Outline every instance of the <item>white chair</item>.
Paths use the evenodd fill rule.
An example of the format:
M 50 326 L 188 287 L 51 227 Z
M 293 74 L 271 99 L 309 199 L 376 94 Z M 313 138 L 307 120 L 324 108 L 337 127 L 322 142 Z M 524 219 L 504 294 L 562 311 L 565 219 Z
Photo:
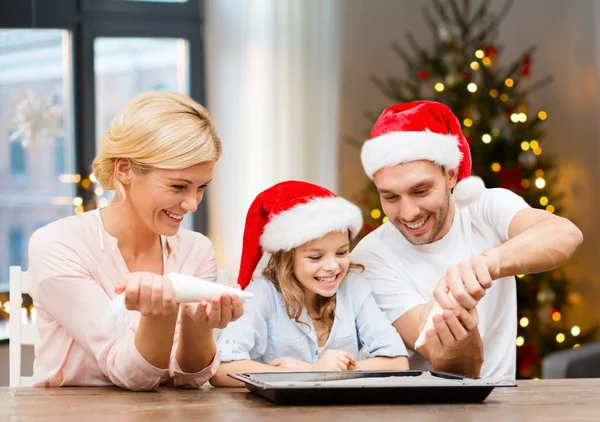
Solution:
M 9 350 L 9 386 L 12 388 L 31 386 L 33 380 L 32 377 L 21 377 L 21 345 L 35 345 L 38 339 L 38 334 L 35 324 L 29 324 L 25 321 L 22 321 L 21 307 L 22 303 L 22 294 L 28 294 L 27 283 L 27 272 L 23 271 L 20 266 L 10 266 L 10 281 L 9 299 L 10 303 Z

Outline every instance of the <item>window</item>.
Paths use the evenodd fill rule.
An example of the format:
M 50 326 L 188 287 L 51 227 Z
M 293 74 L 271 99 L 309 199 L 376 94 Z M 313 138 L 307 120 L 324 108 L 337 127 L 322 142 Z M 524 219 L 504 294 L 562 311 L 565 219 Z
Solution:
M 4 199 L 0 203 L 0 285 L 4 290 L 8 279 L 8 267 L 12 265 L 27 266 L 27 252 L 28 236 L 34 229 L 35 221 L 53 221 L 73 214 L 73 199 L 76 194 L 76 185 L 71 178 L 64 179 L 65 173 L 74 173 L 73 139 L 71 127 L 73 121 L 70 103 L 72 88 L 69 51 L 71 44 L 68 31 L 52 29 L 0 29 L 0 197 Z
M 83 202 L 80 211 L 95 207 L 98 190 L 90 187 L 91 164 L 96 152 L 97 133 L 106 129 L 106 123 L 121 104 L 142 90 L 174 90 L 185 93 L 203 104 L 203 59 L 202 54 L 203 0 L 187 0 L 137 1 L 133 0 L 48 0 L 32 2 L 0 1 L 0 198 L 0 280 L 0 284 L 7 282 L 9 259 L 13 259 L 8 250 L 10 242 L 20 242 L 17 233 L 24 233 L 22 243 L 26 249 L 29 234 L 36 229 L 38 222 L 50 222 L 73 214 L 76 208 L 73 204 Z M 15 104 L 21 104 L 36 117 L 44 116 L 43 135 L 33 140 L 16 131 Z M 206 201 L 194 215 L 194 229 L 203 232 L 206 228 Z M 107 98 L 102 90 L 112 88 L 109 75 L 122 82 L 123 95 L 117 90 L 114 98 Z M 103 56 L 104 48 L 118 48 L 123 64 L 113 63 L 110 71 L 110 57 Z M 146 50 L 154 48 L 156 53 L 150 59 Z M 9 137 L 16 133 L 20 139 L 8 142 Z M 127 65 L 115 74 L 114 66 Z M 136 68 L 136 58 L 141 58 L 140 67 Z
M 143 92 L 156 90 L 175 91 L 189 95 L 188 88 L 188 67 L 187 63 L 188 47 L 186 40 L 173 38 L 145 38 L 97 37 L 94 42 L 94 50 L 96 133 L 97 143 L 106 132 L 108 124 L 117 112 L 134 96 Z M 98 191 L 98 206 L 104 206 L 111 201 L 115 192 Z M 182 227 L 192 229 L 193 216 L 189 214 L 184 219 Z

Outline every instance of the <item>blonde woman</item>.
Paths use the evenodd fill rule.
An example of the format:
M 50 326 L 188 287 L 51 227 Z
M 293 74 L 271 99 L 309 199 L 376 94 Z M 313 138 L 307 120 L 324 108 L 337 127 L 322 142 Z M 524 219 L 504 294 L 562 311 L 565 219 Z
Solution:
M 94 172 L 103 189 L 115 190 L 115 198 L 108 207 L 59 220 L 35 231 L 29 243 L 29 286 L 38 314 L 37 322 L 40 339 L 35 349 L 34 387 L 114 385 L 133 390 L 149 390 L 165 383 L 192 388 L 199 387 L 214 374 L 219 364 L 219 358 L 213 338 L 213 329 L 224 327 L 243 313 L 241 299 L 227 295 L 208 303 L 181 305 L 175 303 L 172 285 L 164 275 L 177 272 L 212 280 L 216 279 L 215 254 L 210 241 L 201 234 L 179 228 L 184 215 L 196 210 L 212 177 L 213 169 L 221 153 L 221 144 L 207 110 L 182 94 L 156 92 L 138 95 L 114 118 L 100 144 L 100 150 L 93 164 Z M 102 317 L 112 298 L 124 292 L 126 308 L 138 312 L 128 312 L 127 329 L 125 337 L 115 339 Z
M 369 286 L 360 275 L 361 268 L 349 263 L 349 240 L 356 235 L 362 226 L 362 215 L 358 207 L 319 186 L 300 181 L 288 181 L 277 184 L 258 195 L 248 211 L 238 284 L 255 295 L 247 305 L 245 314 L 237 321 L 229 325 L 220 335 L 218 345 L 223 363 L 210 383 L 216 386 L 238 386 L 238 382 L 227 376 L 231 373 L 298 371 L 396 370 L 408 369 L 407 352 L 402 340 L 385 314 L 377 307 Z M 272 254 L 262 276 L 248 284 L 264 251 Z M 361 347 L 366 359 L 358 360 Z

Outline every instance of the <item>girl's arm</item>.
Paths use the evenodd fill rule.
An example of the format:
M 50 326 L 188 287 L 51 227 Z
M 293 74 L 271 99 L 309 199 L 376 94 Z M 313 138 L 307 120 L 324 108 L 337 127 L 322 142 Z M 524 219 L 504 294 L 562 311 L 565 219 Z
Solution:
M 228 376 L 228 374 L 256 373 L 277 372 L 301 372 L 298 369 L 267 365 L 251 360 L 241 360 L 222 363 L 219 367 L 216 374 L 209 380 L 210 384 L 216 387 L 244 387 L 243 383 Z
M 402 339 L 392 325 L 386 314 L 379 308 L 374 298 L 367 281 L 358 279 L 361 283 L 356 283 L 352 286 L 354 290 L 355 309 L 358 309 L 355 322 L 366 360 L 358 361 L 354 370 L 409 370 L 408 353 Z
M 407 357 L 403 356 L 399 356 L 397 357 L 375 357 L 359 361 L 357 361 L 355 366 L 351 367 L 350 370 L 409 370 L 409 362 Z

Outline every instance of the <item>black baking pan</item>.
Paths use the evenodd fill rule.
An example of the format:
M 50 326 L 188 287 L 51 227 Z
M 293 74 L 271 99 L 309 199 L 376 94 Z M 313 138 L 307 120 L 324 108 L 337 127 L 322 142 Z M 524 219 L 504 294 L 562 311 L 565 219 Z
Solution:
M 395 403 L 399 404 L 422 403 L 476 403 L 484 401 L 495 387 L 515 387 L 514 383 L 501 383 L 483 379 L 475 379 L 447 373 L 433 371 L 407 370 L 405 371 L 371 371 L 260 373 L 229 374 L 229 376 L 244 383 L 249 391 L 274 403 L 284 405 L 362 404 Z

